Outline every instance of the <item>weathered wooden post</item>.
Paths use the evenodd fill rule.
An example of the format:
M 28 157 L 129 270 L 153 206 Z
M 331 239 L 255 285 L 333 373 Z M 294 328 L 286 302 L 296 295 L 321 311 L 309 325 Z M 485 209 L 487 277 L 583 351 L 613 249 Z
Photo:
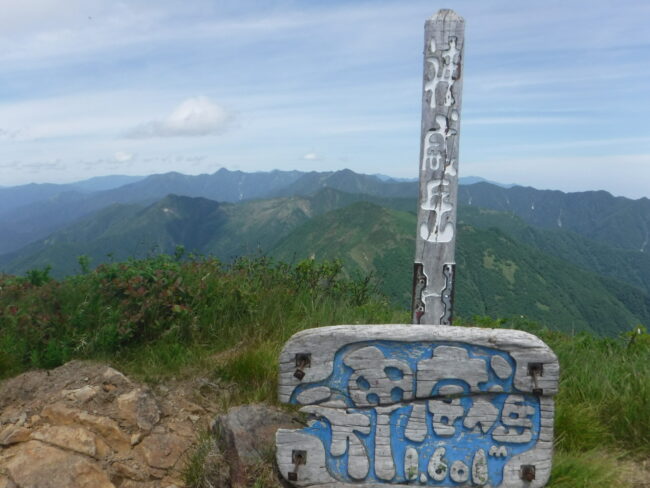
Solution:
M 421 174 L 414 295 L 414 324 L 386 325 L 346 325 L 309 329 L 295 334 L 285 345 L 280 355 L 278 401 L 302 406 L 301 411 L 309 416 L 307 427 L 300 429 L 279 429 L 276 435 L 276 461 L 282 477 L 294 486 L 324 488 L 398 486 L 473 486 L 497 488 L 543 488 L 550 476 L 553 438 L 554 396 L 558 389 L 559 364 L 551 349 L 537 337 L 521 331 L 450 326 L 453 289 L 458 150 L 464 21 L 452 11 L 442 10 L 426 23 L 424 99 L 422 125 Z
M 456 221 L 458 181 L 458 163 L 464 44 L 464 19 L 451 10 L 440 10 L 438 14 L 426 21 L 425 30 L 420 160 L 420 177 L 415 259 L 414 264 L 412 322 L 416 324 L 451 324 L 454 293 Z

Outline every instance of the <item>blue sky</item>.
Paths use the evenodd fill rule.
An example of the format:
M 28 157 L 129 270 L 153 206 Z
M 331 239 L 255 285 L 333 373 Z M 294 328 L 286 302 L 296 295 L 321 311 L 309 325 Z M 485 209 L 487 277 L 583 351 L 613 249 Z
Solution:
M 453 8 L 466 19 L 466 43 L 460 162 L 460 176 L 475 175 L 502 182 L 573 191 L 600 189 L 635 198 L 650 196 L 650 2 L 625 0 L 503 1 L 496 0 L 398 1 L 207 1 L 26 0 L 4 4 L 0 24 L 0 186 L 33 182 L 67 182 L 105 174 L 146 174 L 175 171 L 192 174 L 211 173 L 222 167 L 247 171 L 279 169 L 326 170 L 349 168 L 358 172 L 417 177 L 420 121 L 423 22 L 440 8 Z

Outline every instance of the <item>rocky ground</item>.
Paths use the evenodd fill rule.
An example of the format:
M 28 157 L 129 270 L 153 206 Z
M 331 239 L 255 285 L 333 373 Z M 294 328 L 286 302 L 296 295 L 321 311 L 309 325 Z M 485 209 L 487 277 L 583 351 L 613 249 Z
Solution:
M 204 380 L 150 388 L 132 381 L 115 369 L 98 363 L 74 361 L 53 370 L 28 372 L 0 384 L 0 488 L 179 488 L 184 486 L 183 474 L 200 441 L 201 433 L 218 430 L 222 446 L 215 446 L 223 462 L 207 468 L 205 476 L 221 479 L 215 486 L 245 486 L 247 477 L 245 463 L 258 461 L 262 455 L 261 439 L 270 444 L 278 423 L 287 422 L 280 412 L 259 406 L 233 410 L 231 414 L 215 417 L 216 411 L 209 391 L 212 387 Z M 203 463 L 214 459 L 214 453 L 204 456 Z
M 227 413 L 219 414 L 217 406 L 223 393 L 220 387 L 201 377 L 190 380 L 170 382 L 151 388 L 133 381 L 111 367 L 94 362 L 74 361 L 50 371 L 33 371 L 0 383 L 0 488 L 183 488 L 189 472 L 194 488 L 280 487 L 273 463 L 274 434 L 278 427 L 296 428 L 300 421 L 293 415 L 266 405 L 249 405 L 231 408 Z M 650 488 L 650 462 L 622 461 L 621 468 L 633 488 Z

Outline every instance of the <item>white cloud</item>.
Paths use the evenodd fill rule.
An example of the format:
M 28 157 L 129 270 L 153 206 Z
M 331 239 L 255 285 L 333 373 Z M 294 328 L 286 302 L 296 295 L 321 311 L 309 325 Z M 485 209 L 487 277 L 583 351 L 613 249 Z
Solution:
M 132 138 L 175 137 L 189 137 L 213 135 L 223 132 L 228 126 L 232 119 L 232 115 L 221 106 L 202 96 L 185 99 L 165 120 L 155 120 L 139 125 L 127 132 L 127 137 Z
M 312 152 L 305 154 L 303 157 L 304 160 L 313 161 L 319 160 L 319 158 L 317 154 L 313 152 Z
M 1 128 L 0 129 L 0 140 L 5 140 L 9 141 L 14 140 L 19 136 L 20 132 L 21 131 L 15 130 L 9 130 Z
M 132 160 L 134 156 L 132 153 L 122 152 L 124 151 L 119 151 L 115 153 L 114 157 L 116 161 L 120 163 L 124 163 L 128 162 Z

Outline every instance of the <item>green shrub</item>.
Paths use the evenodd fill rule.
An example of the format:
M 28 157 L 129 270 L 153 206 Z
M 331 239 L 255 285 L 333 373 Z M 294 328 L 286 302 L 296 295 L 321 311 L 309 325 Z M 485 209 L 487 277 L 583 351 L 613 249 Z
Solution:
M 0 379 L 33 368 L 52 368 L 76 357 L 108 360 L 126 372 L 153 382 L 196 368 L 222 388 L 223 404 L 257 401 L 276 402 L 277 358 L 282 345 L 292 334 L 307 328 L 336 324 L 409 323 L 409 312 L 392 307 L 385 298 L 377 295 L 370 277 L 342 277 L 340 262 L 318 263 L 310 259 L 292 266 L 262 257 L 237 259 L 231 266 L 209 258 L 183 260 L 180 249 L 175 257 L 163 256 L 103 265 L 92 271 L 60 281 L 49 279 L 49 269 L 31 271 L 26 279 L 0 274 Z M 522 329 L 540 336 L 557 354 L 561 367 L 560 391 L 556 398 L 556 456 L 551 487 L 622 486 L 616 479 L 616 465 L 619 454 L 648 456 L 650 446 L 650 336 L 641 325 L 618 339 L 596 337 L 585 333 L 572 336 L 550 330 L 523 317 L 500 319 L 476 316 L 470 321 L 456 320 L 454 324 Z
M 0 364 L 0 378 L 12 375 L 30 368 L 55 367 L 72 358 L 122 358 L 129 361 L 151 361 L 164 371 L 177 369 L 187 362 L 182 359 L 188 350 L 224 350 L 246 339 L 281 342 L 300 329 L 320 325 L 390 316 L 394 313 L 383 299 L 374 295 L 367 279 L 350 280 L 340 276 L 341 264 L 304 261 L 293 267 L 261 257 L 239 259 L 227 267 L 213 258 L 181 262 L 180 249 L 175 257 L 163 256 L 102 265 L 93 271 L 61 281 L 46 280 L 48 270 L 29 272 L 29 279 L 0 276 Z M 152 350 L 162 357 L 152 361 Z

